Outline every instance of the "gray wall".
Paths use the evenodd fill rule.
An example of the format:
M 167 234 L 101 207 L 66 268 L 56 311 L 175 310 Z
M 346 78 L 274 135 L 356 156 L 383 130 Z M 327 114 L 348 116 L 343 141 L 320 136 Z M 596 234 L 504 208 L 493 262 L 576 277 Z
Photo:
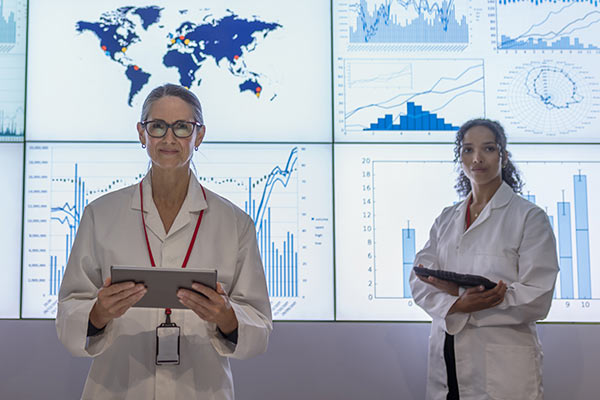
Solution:
M 276 323 L 267 354 L 248 360 L 232 362 L 238 400 L 273 399 L 281 400 L 360 399 L 424 399 L 426 360 L 429 324 L 393 323 L 283 323 Z M 0 320 L 0 399 L 76 399 L 80 395 L 90 362 L 86 359 L 72 358 L 57 340 L 53 321 Z M 600 325 L 538 325 L 544 349 L 544 380 L 546 400 L 588 400 L 600 398 Z

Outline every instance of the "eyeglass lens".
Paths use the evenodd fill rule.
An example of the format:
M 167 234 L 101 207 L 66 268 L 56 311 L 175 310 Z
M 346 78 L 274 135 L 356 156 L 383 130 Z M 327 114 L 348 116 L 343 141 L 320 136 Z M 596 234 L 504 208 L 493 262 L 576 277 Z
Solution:
M 187 137 L 191 135 L 193 131 L 195 124 L 191 122 L 185 121 L 177 121 L 172 124 L 168 124 L 164 121 L 160 120 L 155 120 L 153 121 L 149 121 L 146 125 L 146 129 L 149 135 L 155 137 L 161 137 L 165 135 L 169 127 L 171 127 L 175 136 L 180 137 Z

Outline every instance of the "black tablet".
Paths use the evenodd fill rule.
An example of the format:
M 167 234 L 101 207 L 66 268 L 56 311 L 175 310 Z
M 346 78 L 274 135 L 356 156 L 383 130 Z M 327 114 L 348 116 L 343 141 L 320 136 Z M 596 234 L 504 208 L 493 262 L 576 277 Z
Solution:
M 118 283 L 132 281 L 138 283 L 142 283 L 147 287 L 148 291 L 140 301 L 132 307 L 173 308 L 187 308 L 180 303 L 176 294 L 178 289 L 183 288 L 192 290 L 192 283 L 197 282 L 216 290 L 217 276 L 217 270 L 213 270 L 186 268 L 187 269 L 174 268 L 140 267 L 122 266 L 111 266 L 111 283 Z
M 423 267 L 415 266 L 413 268 L 416 275 L 427 278 L 427 277 L 432 276 L 439 279 L 453 282 L 462 287 L 473 287 L 481 285 L 485 287 L 485 289 L 493 289 L 497 284 L 482 276 L 467 274 L 462 274 L 450 271 L 436 270 L 430 269 Z

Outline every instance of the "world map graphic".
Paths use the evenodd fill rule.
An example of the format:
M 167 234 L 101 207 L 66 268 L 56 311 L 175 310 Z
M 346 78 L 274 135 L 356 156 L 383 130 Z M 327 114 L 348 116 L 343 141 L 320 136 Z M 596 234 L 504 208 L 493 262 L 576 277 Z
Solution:
M 161 18 L 164 9 L 157 6 L 136 7 L 124 6 L 115 10 L 104 12 L 97 21 L 77 21 L 75 28 L 78 33 L 92 32 L 100 42 L 100 50 L 113 61 L 118 63 L 124 67 L 124 74 L 130 84 L 127 102 L 130 107 L 133 100 L 149 81 L 152 75 L 160 71 L 149 71 L 129 56 L 128 52 L 132 46 L 142 45 L 145 34 L 151 27 L 165 31 L 165 45 L 153 44 L 148 48 L 154 51 L 162 51 L 162 64 L 167 68 L 176 68 L 180 84 L 188 88 L 201 84 L 200 71 L 207 61 L 212 59 L 219 68 L 224 68 L 234 77 L 240 81 L 238 86 L 241 93 L 248 92 L 259 99 L 262 91 L 261 74 L 250 69 L 245 60 L 245 55 L 255 50 L 262 40 L 273 31 L 283 27 L 279 23 L 259 21 L 257 17 L 243 18 L 228 9 L 226 16 L 214 17 L 209 13 L 198 22 L 188 21 L 188 10 L 179 10 L 180 21 L 178 26 L 168 27 L 162 24 Z

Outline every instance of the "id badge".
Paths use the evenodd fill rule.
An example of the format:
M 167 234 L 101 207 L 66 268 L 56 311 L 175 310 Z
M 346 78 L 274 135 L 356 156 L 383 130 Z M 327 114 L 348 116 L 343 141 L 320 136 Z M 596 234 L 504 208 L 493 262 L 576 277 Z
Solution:
M 156 365 L 179 365 L 180 361 L 180 327 L 174 324 L 162 324 L 156 328 L 156 334 L 157 338 L 156 345 Z

